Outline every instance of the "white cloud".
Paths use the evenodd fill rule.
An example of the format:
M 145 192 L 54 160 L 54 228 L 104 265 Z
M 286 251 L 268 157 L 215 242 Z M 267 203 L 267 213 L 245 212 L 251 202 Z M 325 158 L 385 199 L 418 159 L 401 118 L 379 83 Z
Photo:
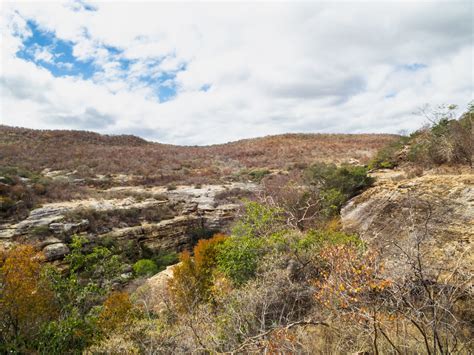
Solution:
M 472 4 L 468 2 L 342 3 L 180 3 L 144 2 L 134 3 L 100 2 L 93 4 L 97 11 L 86 11 L 84 6 L 70 3 L 21 3 L 5 3 L 2 13 L 2 55 L 0 84 L 2 88 L 1 123 L 39 128 L 81 128 L 110 133 L 138 133 L 163 142 L 185 144 L 208 144 L 255 136 L 288 132 L 396 132 L 402 129 L 415 130 L 424 120 L 411 114 L 424 103 L 455 103 L 462 106 L 472 99 L 473 83 Z M 74 42 L 74 56 L 83 61 L 92 60 L 101 71 L 86 80 L 75 77 L 55 77 L 46 70 L 14 56 L 22 44 L 21 39 L 31 35 L 26 24 L 27 18 L 36 21 L 42 29 L 54 32 L 57 38 Z M 160 103 L 157 97 L 157 78 L 172 71 L 177 77 L 166 82 L 178 90 L 175 99 Z M 53 61 L 52 53 L 43 48 L 37 55 L 37 59 Z M 427 66 L 410 71 L 406 66 L 417 63 Z M 112 55 L 107 47 L 119 48 L 121 53 Z M 126 70 L 121 65 L 121 59 L 130 63 Z M 211 86 L 207 92 L 200 90 L 205 86 Z

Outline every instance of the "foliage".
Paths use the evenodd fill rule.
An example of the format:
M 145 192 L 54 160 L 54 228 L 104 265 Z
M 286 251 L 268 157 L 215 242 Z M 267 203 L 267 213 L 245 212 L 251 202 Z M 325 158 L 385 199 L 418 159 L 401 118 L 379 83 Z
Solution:
M 217 266 L 219 271 L 221 272 L 236 284 L 239 285 L 244 283 L 255 275 L 255 273 L 258 263 L 258 259 L 262 252 L 263 241 L 249 236 L 233 236 L 224 241 L 219 247 L 219 252 L 217 255 Z
M 41 353 L 48 354 L 81 353 L 81 350 L 92 344 L 98 333 L 96 322 L 96 317 L 92 315 L 85 316 L 80 314 L 77 308 L 73 308 L 72 311 L 46 324 L 41 331 L 34 344 L 35 349 Z
M 148 276 L 156 274 L 158 271 L 158 267 L 154 261 L 149 259 L 139 259 L 133 266 L 133 270 L 136 275 L 143 276 Z
M 85 253 L 88 241 L 85 237 L 74 236 L 70 246 L 72 251 L 64 258 L 69 264 L 71 275 L 80 272 L 82 277 L 88 277 L 91 281 L 100 282 L 102 286 L 116 276 L 120 274 L 122 264 L 118 255 L 114 255 L 110 249 L 102 246 L 97 246 L 93 248 L 91 252 L 86 252 Z
M 232 235 L 239 237 L 243 236 L 260 237 L 268 234 L 274 231 L 283 221 L 281 214 L 281 210 L 270 206 L 251 201 L 246 201 L 244 208 L 244 212 L 235 225 L 232 231 Z
M 98 325 L 100 329 L 104 332 L 108 332 L 112 331 L 121 326 L 124 322 L 129 321 L 133 314 L 133 306 L 128 294 L 129 293 L 123 292 L 112 292 L 108 297 L 103 304 L 103 307 L 98 317 Z
M 399 164 L 399 160 L 397 159 L 397 155 L 409 141 L 410 139 L 409 137 L 402 136 L 398 140 L 391 142 L 386 146 L 378 150 L 374 157 L 369 161 L 368 167 L 370 170 L 375 169 L 390 169 L 395 167 Z
M 266 175 L 270 174 L 270 171 L 267 169 L 254 169 L 250 171 L 249 170 L 248 175 L 252 181 L 257 182 L 261 182 L 262 180 Z
M 315 163 L 306 170 L 306 177 L 309 184 L 314 185 L 324 191 L 332 190 L 333 189 L 338 191 L 348 199 L 359 193 L 366 188 L 371 186 L 374 180 L 369 176 L 367 174 L 367 168 L 360 166 L 354 166 L 344 165 L 338 168 L 335 164 Z
M 39 257 L 31 246 L 26 245 L 16 247 L 7 254 L 5 260 L 1 263 L 0 274 L 0 345 L 0 351 L 16 351 L 28 349 L 28 345 L 34 340 L 40 331 L 41 327 L 55 316 L 57 311 L 54 300 L 54 295 L 48 282 L 43 276 Z
M 420 109 L 420 114 L 426 118 L 428 122 L 425 126 L 413 133 L 408 137 L 402 137 L 397 141 L 391 143 L 384 148 L 380 149 L 369 165 L 370 168 L 391 168 L 405 162 L 410 162 L 422 166 L 429 166 L 445 164 L 451 164 L 472 165 L 472 153 L 473 149 L 472 128 L 472 121 L 473 109 L 471 104 L 466 111 L 459 119 L 454 118 L 457 106 L 453 105 L 443 105 L 433 108 L 428 105 Z
M 169 289 L 175 305 L 182 312 L 191 312 L 199 303 L 211 300 L 211 290 L 213 282 L 214 271 L 216 267 L 218 254 L 220 245 L 224 243 L 227 237 L 221 234 L 218 234 L 207 240 L 200 240 L 194 248 L 194 259 L 188 251 L 180 254 L 180 263 L 174 268 L 173 277 L 169 282 Z
M 172 265 L 177 263 L 179 259 L 178 254 L 175 252 L 169 252 L 167 253 L 159 253 L 155 255 L 152 256 L 152 260 L 154 261 L 158 268 L 158 272 L 164 270 L 167 266 Z

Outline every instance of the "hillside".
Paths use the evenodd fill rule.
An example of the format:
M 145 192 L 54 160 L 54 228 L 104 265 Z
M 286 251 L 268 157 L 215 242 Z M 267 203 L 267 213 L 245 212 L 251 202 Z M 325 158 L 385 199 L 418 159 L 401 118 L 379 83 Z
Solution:
M 321 161 L 343 162 L 355 159 L 363 163 L 375 154 L 376 150 L 397 138 L 393 135 L 375 134 L 350 135 L 346 134 L 290 134 L 243 140 L 225 144 L 208 146 L 177 146 L 148 142 L 140 138 L 126 135 L 116 136 L 100 135 L 92 132 L 35 130 L 0 126 L 0 166 L 15 166 L 38 172 L 46 168 L 53 170 L 78 170 L 85 175 L 108 174 L 127 174 L 154 177 L 154 182 L 204 182 L 208 179 L 216 180 L 222 177 L 236 174 L 245 169 L 260 168 L 286 170 L 298 165 Z
M 0 126 L 0 304 L 8 311 L 0 312 L 0 350 L 22 349 L 17 340 L 24 339 L 24 349 L 40 349 L 39 353 L 67 353 L 69 349 L 94 353 L 190 353 L 198 351 L 226 353 L 256 353 L 265 350 L 294 353 L 352 353 L 361 349 L 369 353 L 472 353 L 472 231 L 472 175 L 469 136 L 471 126 L 462 121 L 445 120 L 405 137 L 386 135 L 285 134 L 204 147 L 175 146 L 149 142 L 134 136 L 108 136 L 90 132 L 33 130 Z

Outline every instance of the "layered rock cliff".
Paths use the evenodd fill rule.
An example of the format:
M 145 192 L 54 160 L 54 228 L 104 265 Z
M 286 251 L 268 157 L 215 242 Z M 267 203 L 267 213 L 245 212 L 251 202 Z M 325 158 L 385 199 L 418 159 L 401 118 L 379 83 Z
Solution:
M 226 185 L 179 186 L 171 190 L 163 186 L 147 187 L 134 186 L 114 188 L 102 192 L 103 198 L 98 197 L 81 200 L 46 204 L 39 208 L 32 210 L 26 219 L 15 224 L 0 225 L 0 249 L 7 249 L 17 243 L 31 243 L 42 249 L 47 260 L 53 261 L 64 257 L 69 251 L 67 244 L 73 234 L 82 234 L 92 241 L 110 240 L 125 249 L 131 245 L 141 245 L 154 252 L 179 252 L 189 248 L 206 233 L 217 231 L 226 231 L 238 211 L 241 204 L 219 198 L 219 194 L 235 191 L 252 192 L 257 188 L 255 184 L 234 183 Z M 134 211 L 135 217 L 131 222 L 119 221 L 110 227 L 110 222 L 104 226 L 95 226 L 93 231 L 90 226 L 97 213 L 108 213 L 111 217 L 128 211 Z M 107 198 L 107 196 L 125 196 L 121 198 Z M 149 215 L 153 216 L 152 220 L 147 219 Z
M 409 178 L 402 172 L 387 171 L 378 174 L 378 184 L 353 199 L 341 211 L 343 226 L 346 231 L 357 233 L 370 247 L 379 251 L 385 261 L 387 272 L 396 277 L 404 275 L 404 271 L 419 254 L 424 268 L 432 277 L 441 277 L 448 274 L 457 268 L 468 273 L 474 271 L 474 256 L 472 248 L 474 240 L 474 174 L 468 171 L 460 174 L 449 174 L 429 173 L 419 177 Z

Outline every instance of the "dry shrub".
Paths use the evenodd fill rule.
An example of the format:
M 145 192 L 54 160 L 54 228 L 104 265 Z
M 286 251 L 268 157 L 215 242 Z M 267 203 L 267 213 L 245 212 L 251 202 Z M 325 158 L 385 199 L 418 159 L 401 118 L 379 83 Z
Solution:
M 103 308 L 98 317 L 98 325 L 101 330 L 105 332 L 110 332 L 121 326 L 128 321 L 128 323 L 133 315 L 133 306 L 128 294 L 129 293 L 123 292 L 114 292 L 108 296 L 103 305 Z
M 214 273 L 217 263 L 218 246 L 225 241 L 227 237 L 222 234 L 217 234 L 209 239 L 201 239 L 194 248 L 194 258 L 187 250 L 180 255 L 180 263 L 174 269 L 173 276 L 168 283 L 171 298 L 177 310 L 182 313 L 193 313 L 199 303 L 209 301 L 212 295 L 212 291 Z
M 26 340 L 33 340 L 44 324 L 56 316 L 54 297 L 51 286 L 43 276 L 40 261 L 41 255 L 37 254 L 31 245 L 22 245 L 16 247 L 7 253 L 0 265 L 0 338 L 4 344 L 14 343 L 19 344 Z

